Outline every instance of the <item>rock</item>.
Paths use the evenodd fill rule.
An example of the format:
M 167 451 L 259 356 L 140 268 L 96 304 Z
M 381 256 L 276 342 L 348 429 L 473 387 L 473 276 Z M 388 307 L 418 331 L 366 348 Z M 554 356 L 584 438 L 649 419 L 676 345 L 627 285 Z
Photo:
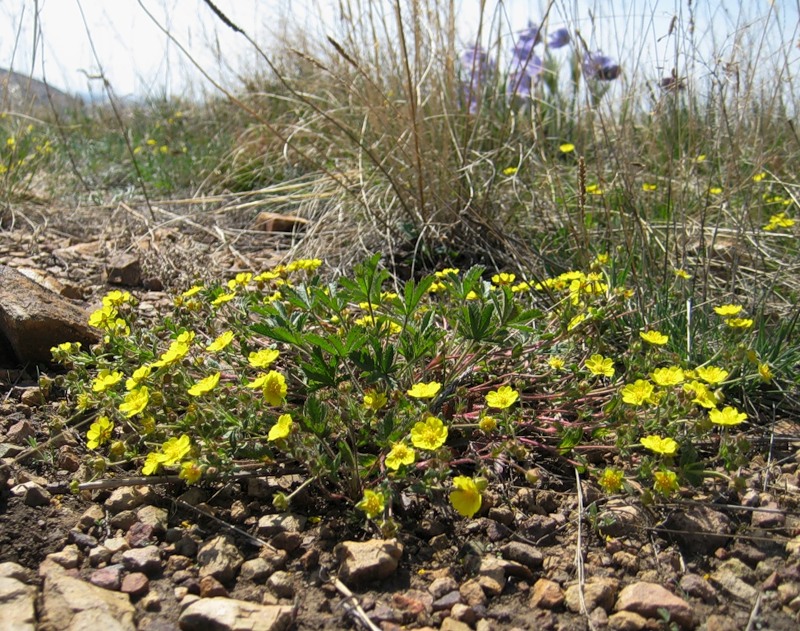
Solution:
M 107 280 L 108 284 L 132 287 L 137 287 L 141 285 L 141 278 L 142 272 L 140 260 L 137 256 L 130 254 L 119 254 L 111 259 L 106 269 Z
M 295 588 L 289 573 L 285 571 L 280 570 L 273 573 L 267 580 L 267 585 L 274 594 L 280 598 L 292 598 L 295 593 Z
M 126 534 L 125 538 L 131 548 L 144 547 L 153 543 L 156 539 L 154 533 L 154 526 L 138 521 L 131 525 Z
M 477 579 L 470 579 L 462 584 L 459 588 L 459 591 L 465 603 L 473 607 L 486 605 L 487 597 Z
M 35 437 L 35 431 L 31 423 L 26 419 L 17 422 L 10 427 L 6 433 L 6 440 L 11 443 L 17 445 L 26 445 L 29 438 Z
M 608 628 L 613 631 L 640 631 L 646 628 L 648 623 L 647 619 L 636 613 L 629 611 L 620 611 L 608 617 Z
M 591 612 L 599 607 L 606 611 L 610 611 L 614 603 L 615 597 L 619 587 L 619 581 L 615 579 L 609 578 L 597 577 L 586 582 L 583 587 L 583 595 L 586 611 Z M 566 605 L 569 610 L 575 613 L 579 613 L 582 611 L 580 599 L 580 586 L 576 584 L 568 587 L 565 594 Z
M 82 560 L 82 556 L 77 546 L 73 544 L 65 546 L 61 551 L 47 555 L 46 559 L 54 562 L 65 569 L 73 569 L 78 568 Z
M 160 535 L 165 532 L 168 524 L 168 512 L 162 508 L 150 505 L 147 505 L 140 508 L 136 511 L 137 517 L 139 522 L 151 527 L 151 532 Z
M 446 577 L 441 577 L 434 579 L 428 587 L 428 592 L 436 599 L 440 598 L 446 594 L 455 590 L 458 591 L 458 583 L 451 575 Z
M 752 511 L 751 522 L 752 528 L 767 529 L 783 528 L 785 522 L 785 513 L 781 511 L 779 505 L 773 501 L 768 501 L 761 505 L 761 510 Z
M 13 496 L 22 497 L 25 505 L 33 507 L 49 505 L 52 497 L 50 493 L 41 485 L 33 481 L 29 481 L 12 487 L 10 491 Z
M 265 631 L 283 631 L 289 628 L 293 621 L 295 614 L 294 608 L 290 606 L 272 605 L 264 605 L 232 599 L 216 597 L 196 600 L 187 606 L 180 615 L 179 622 L 182 631 Z
M 149 588 L 149 580 L 147 576 L 140 572 L 133 572 L 124 577 L 121 584 L 120 591 L 135 597 L 141 596 L 148 592 Z
M 549 610 L 559 608 L 564 603 L 565 597 L 563 592 L 559 584 L 553 581 L 543 578 L 539 578 L 533 586 L 529 602 L 530 606 Z
M 218 597 L 228 597 L 229 595 L 225 588 L 217 579 L 210 575 L 203 577 L 200 581 L 200 595 L 203 598 Z
M 122 581 L 121 577 L 123 568 L 121 564 L 116 564 L 111 566 L 97 570 L 90 575 L 89 582 L 104 589 L 115 591 L 119 591 Z
M 528 539 L 538 543 L 547 543 L 552 539 L 558 526 L 556 520 L 549 516 L 545 515 L 532 515 L 521 523 L 519 528 L 521 533 Z
M 19 363 L 50 363 L 52 359 L 51 348 L 65 342 L 80 342 L 87 347 L 98 340 L 98 334 L 88 326 L 88 313 L 55 293 L 47 290 L 11 268 L 0 264 L 0 347 L 7 341 Z
M 664 535 L 675 540 L 683 547 L 689 550 L 707 554 L 726 544 L 729 539 L 728 535 L 733 532 L 733 525 L 728 516 L 707 506 L 696 506 L 672 512 L 663 523 Z
M 42 592 L 39 631 L 96 631 L 100 628 L 104 631 L 135 631 L 134 616 L 135 609 L 126 595 L 100 588 L 73 577 L 51 573 L 46 577 Z
M 38 407 L 44 404 L 45 398 L 41 388 L 36 387 L 23 388 L 20 397 L 20 401 L 21 403 L 30 407 Z
M 84 533 L 79 530 L 73 530 L 75 529 L 69 531 L 68 536 L 68 542 L 77 545 L 80 550 L 90 550 L 97 547 L 98 543 L 97 539 L 90 535 Z
M 132 510 L 142 505 L 145 501 L 146 497 L 138 487 L 121 487 L 114 490 L 109 497 L 105 500 L 104 505 L 112 514 L 117 514 L 123 511 Z
M 113 515 L 109 520 L 110 526 L 114 529 L 118 529 L 127 532 L 137 521 L 136 513 L 132 510 L 124 510 Z
M 274 567 L 266 560 L 258 556 L 257 558 L 246 561 L 242 564 L 240 572 L 240 577 L 245 580 L 249 580 L 255 582 L 262 582 L 274 571 Z
M 716 591 L 710 583 L 702 577 L 696 574 L 689 573 L 682 576 L 679 583 L 680 588 L 687 594 L 700 599 L 707 604 L 712 604 L 716 602 Z
M 243 558 L 234 544 L 226 536 L 218 536 L 202 544 L 197 553 L 197 561 L 200 566 L 199 576 L 213 576 L 223 583 L 232 582 L 243 562 Z
M 112 537 L 105 540 L 102 545 L 113 555 L 119 552 L 124 552 L 130 549 L 129 545 L 124 537 Z
M 263 537 L 272 537 L 284 532 L 301 533 L 307 520 L 305 516 L 288 513 L 278 514 L 264 515 L 259 519 L 257 528 L 258 536 Z
M 2 562 L 0 565 L 0 577 L 7 578 L 11 578 L 26 583 L 32 578 L 31 572 L 19 564 L 14 562 Z
M 597 518 L 598 530 L 600 534 L 606 537 L 622 537 L 633 534 L 638 531 L 646 520 L 640 509 L 626 501 L 621 499 L 612 499 L 607 502 L 602 510 L 598 514 Z
M 729 565 L 724 565 L 716 570 L 711 574 L 709 579 L 717 588 L 731 597 L 752 605 L 758 595 L 758 590 L 744 581 L 736 573 Z
M 669 612 L 670 620 L 674 621 L 684 629 L 691 629 L 694 625 L 693 609 L 689 603 L 670 592 L 659 584 L 644 582 L 637 582 L 622 589 L 618 597 L 615 607 L 617 611 L 632 611 L 647 618 L 660 619 L 660 608 Z
M 544 557 L 541 551 L 534 546 L 521 542 L 513 541 L 501 547 L 500 550 L 503 558 L 517 562 L 527 567 L 532 570 L 539 569 L 542 567 Z
M 393 574 L 396 570 L 403 553 L 403 546 L 395 540 L 372 540 L 364 542 L 343 542 L 337 545 L 334 550 L 335 555 L 340 564 L 339 571 L 339 578 L 344 582 L 350 584 L 384 579 Z
M 707 619 L 705 625 L 706 631 L 739 631 L 741 627 L 735 620 L 728 616 L 716 614 L 712 614 Z
M 150 545 L 140 548 L 136 548 L 125 551 L 122 555 L 122 562 L 125 568 L 132 572 L 140 572 L 152 576 L 160 573 L 163 567 L 159 548 L 154 545 Z
M 442 622 L 440 627 L 440 631 L 471 631 L 471 627 L 466 623 L 458 620 L 452 617 L 446 617 Z
M 431 607 L 432 611 L 450 611 L 454 605 L 462 603 L 462 597 L 459 591 L 457 589 L 441 596 L 431 603 Z
M 35 587 L 27 585 L 21 581 L 8 576 L 0 576 L 0 628 L 15 631 L 35 631 L 36 627 L 35 603 L 37 591 Z
M 286 215 L 263 211 L 256 216 L 253 229 L 266 232 L 292 232 L 304 230 L 309 222 L 307 219 L 290 215 Z

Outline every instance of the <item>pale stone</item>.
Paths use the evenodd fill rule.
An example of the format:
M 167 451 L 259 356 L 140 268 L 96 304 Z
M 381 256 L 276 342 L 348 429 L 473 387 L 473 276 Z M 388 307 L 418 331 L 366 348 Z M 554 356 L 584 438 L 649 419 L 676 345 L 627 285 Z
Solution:
M 294 608 L 290 606 L 264 605 L 227 598 L 216 597 L 195 600 L 185 607 L 179 618 L 181 631 L 207 631 L 211 629 L 218 631 L 284 631 L 292 625 L 295 614 Z
M 632 611 L 645 617 L 659 619 L 659 609 L 664 609 L 670 614 L 670 620 L 677 622 L 683 629 L 691 629 L 694 625 L 693 609 L 690 604 L 683 599 L 673 594 L 660 585 L 654 583 L 638 582 L 624 587 L 618 597 L 615 608 L 619 611 Z
M 336 556 L 340 563 L 339 576 L 346 583 L 354 583 L 384 579 L 393 574 L 396 570 L 403 553 L 403 546 L 395 540 L 371 540 L 364 542 L 343 542 L 337 545 L 334 551 Z

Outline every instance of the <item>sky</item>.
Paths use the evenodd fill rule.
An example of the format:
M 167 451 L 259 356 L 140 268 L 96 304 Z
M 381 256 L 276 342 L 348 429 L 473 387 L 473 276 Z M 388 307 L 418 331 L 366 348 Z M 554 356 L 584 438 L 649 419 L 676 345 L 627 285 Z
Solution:
M 195 65 L 199 65 L 218 82 L 232 89 L 241 84 L 241 78 L 264 66 L 250 43 L 224 25 L 202 0 L 3 0 L 0 4 L 0 66 L 43 80 L 70 93 L 103 95 L 102 75 L 118 96 L 200 96 L 214 90 Z M 668 75 L 674 64 L 695 74 L 712 73 L 715 60 L 757 59 L 765 67 L 772 63 L 797 69 L 800 52 L 797 48 L 800 0 L 543 0 L 486 0 L 484 44 L 499 33 L 510 42 L 512 33 L 526 26 L 529 19 L 539 23 L 546 13 L 550 30 L 563 26 L 579 31 L 589 47 L 619 58 L 627 74 Z M 325 33 L 337 33 L 341 6 L 355 10 L 369 0 L 215 0 L 215 4 L 267 51 L 285 34 L 299 30 L 323 42 Z M 456 3 L 458 39 L 465 46 L 476 40 L 481 0 L 452 0 Z M 388 0 L 370 0 L 375 4 L 391 5 Z M 436 0 L 418 0 L 433 5 Z

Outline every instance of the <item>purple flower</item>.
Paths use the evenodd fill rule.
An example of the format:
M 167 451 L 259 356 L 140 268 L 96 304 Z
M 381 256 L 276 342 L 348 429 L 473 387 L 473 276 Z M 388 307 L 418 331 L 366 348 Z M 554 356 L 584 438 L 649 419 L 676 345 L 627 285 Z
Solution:
M 610 81 L 615 79 L 620 75 L 621 69 L 619 65 L 611 58 L 602 54 L 599 50 L 594 52 L 587 52 L 582 63 L 583 74 L 590 79 L 595 79 L 603 81 Z
M 520 32 L 517 41 L 514 45 L 513 52 L 514 57 L 519 64 L 524 65 L 533 55 L 533 50 L 535 46 L 540 40 L 538 26 L 529 21 L 528 28 Z
M 460 60 L 463 72 L 461 83 L 464 99 L 472 115 L 478 111 L 478 99 L 483 89 L 483 85 L 489 81 L 491 73 L 495 70 L 494 64 L 489 55 L 478 43 L 463 52 Z
M 569 44 L 571 40 L 569 30 L 566 28 L 560 28 L 551 33 L 548 42 L 548 47 L 554 49 L 561 48 Z

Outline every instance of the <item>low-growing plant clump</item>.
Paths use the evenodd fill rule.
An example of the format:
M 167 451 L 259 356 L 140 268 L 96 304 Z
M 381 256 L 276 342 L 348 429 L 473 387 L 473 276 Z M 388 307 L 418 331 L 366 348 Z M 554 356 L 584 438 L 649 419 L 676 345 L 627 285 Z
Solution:
M 588 268 L 536 281 L 511 272 L 488 274 L 481 268 L 440 270 L 417 281 L 396 282 L 375 256 L 356 267 L 353 275 L 327 279 L 319 259 L 302 259 L 258 273 L 240 273 L 221 286 L 196 285 L 174 297 L 174 311 L 155 325 L 137 311 L 135 299 L 127 292 L 112 290 L 89 319 L 104 339 L 89 350 L 67 343 L 53 349 L 55 358 L 70 369 L 55 381 L 65 394 L 58 422 L 82 425 L 94 475 L 176 475 L 191 485 L 253 467 L 297 469 L 325 498 L 345 499 L 387 535 L 397 530 L 401 498 L 422 497 L 441 507 L 447 498 L 457 513 L 470 518 L 480 511 L 486 485 L 501 482 L 532 483 L 542 459 L 556 459 L 594 479 L 607 494 L 634 494 L 651 503 L 669 499 L 713 477 L 722 487 L 741 484 L 736 472 L 752 455 L 748 431 L 760 422 L 754 400 L 781 391 L 780 343 L 756 343 L 762 333 L 754 316 L 737 303 L 695 306 L 694 317 L 715 322 L 698 333 L 689 319 L 682 336 L 659 321 L 637 326 L 634 290 L 616 278 L 609 255 L 598 255 Z M 272 502 L 283 511 L 291 504 L 294 494 L 278 494 Z M 677 301 L 684 274 L 677 274 L 671 297 Z

